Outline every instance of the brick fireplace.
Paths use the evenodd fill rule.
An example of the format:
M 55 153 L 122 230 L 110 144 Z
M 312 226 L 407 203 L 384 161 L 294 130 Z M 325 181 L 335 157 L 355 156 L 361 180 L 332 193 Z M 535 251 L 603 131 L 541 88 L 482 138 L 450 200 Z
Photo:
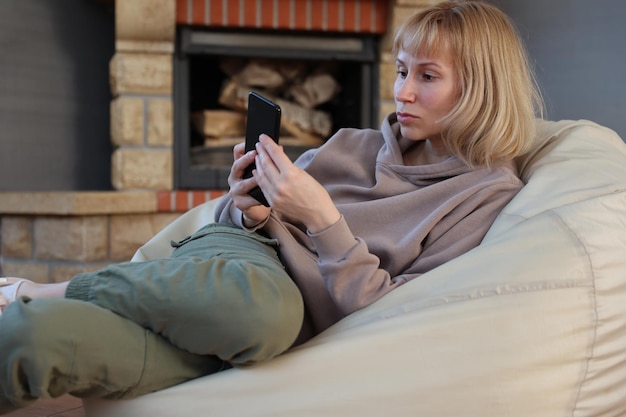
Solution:
M 235 31 L 244 29 L 247 33 L 278 34 L 282 35 L 314 33 L 327 36 L 370 35 L 380 38 L 377 74 L 381 81 L 376 92 L 378 114 L 373 117 L 372 125 L 377 126 L 384 115 L 393 109 L 393 80 L 395 68 L 389 53 L 391 34 L 400 21 L 417 8 L 438 2 L 434 0 L 137 0 L 130 2 L 116 1 L 116 53 L 110 64 L 111 89 L 114 98 L 111 104 L 111 135 L 115 148 L 112 158 L 112 182 L 116 190 L 135 190 L 176 191 L 174 147 L 179 132 L 174 125 L 176 111 L 174 103 L 176 75 L 174 70 L 177 37 L 181 28 L 207 29 Z M 219 193 L 220 189 L 209 186 L 209 190 Z
M 366 35 L 380 38 L 376 73 L 381 81 L 376 92 L 378 114 L 373 116 L 375 125 L 394 108 L 392 90 L 395 67 L 390 55 L 390 35 L 401 20 L 416 9 L 437 2 L 433 0 L 137 0 L 131 1 L 117 0 L 115 5 L 116 51 L 110 62 L 111 108 L 111 138 L 114 148 L 111 158 L 113 192 L 0 193 L 0 275 L 26 276 L 41 282 L 52 282 L 64 279 L 78 272 L 96 269 L 109 262 L 128 259 L 141 244 L 187 209 L 223 194 L 225 189 L 212 187 L 176 189 L 174 151 L 176 138 L 175 119 L 175 60 L 177 36 L 181 27 L 266 33 L 314 33 L 326 36 Z
M 168 7 L 154 7 L 155 2 L 141 12 L 137 11 L 137 2 L 117 2 L 117 24 L 116 55 L 111 63 L 112 92 L 115 97 L 112 103 L 112 137 L 115 147 L 112 170 L 114 188 L 121 190 L 138 188 L 163 190 L 196 188 L 221 190 L 227 187 L 224 179 L 231 161 L 224 162 L 217 173 L 215 169 L 190 166 L 187 142 L 190 134 L 187 124 L 190 116 L 187 108 L 189 91 L 193 94 L 198 86 L 189 83 L 188 76 L 194 57 L 229 54 L 250 55 L 278 57 L 280 46 L 284 57 L 295 54 L 304 59 L 307 52 L 316 58 L 325 55 L 335 62 L 352 53 L 357 61 L 371 55 L 368 73 L 373 82 L 366 88 L 353 88 L 364 93 L 364 98 L 378 111 L 378 51 L 365 51 L 362 45 L 355 51 L 339 51 L 328 49 L 342 41 L 363 42 L 384 36 L 388 23 L 389 4 L 386 0 L 177 0 L 168 2 Z M 135 15 L 149 15 L 154 22 L 138 30 Z M 216 80 L 203 80 L 203 84 L 218 85 L 223 81 L 205 67 L 202 71 Z M 377 127 L 380 114 L 369 115 L 363 127 Z M 204 41 L 209 35 L 221 37 L 213 44 Z M 312 41 L 326 42 L 318 47 L 306 48 Z M 230 157 L 232 146 L 221 151 Z M 291 50 L 283 45 L 288 40 L 292 45 Z M 244 36 L 237 45 L 231 43 Z M 257 41 L 253 47 L 250 41 Z

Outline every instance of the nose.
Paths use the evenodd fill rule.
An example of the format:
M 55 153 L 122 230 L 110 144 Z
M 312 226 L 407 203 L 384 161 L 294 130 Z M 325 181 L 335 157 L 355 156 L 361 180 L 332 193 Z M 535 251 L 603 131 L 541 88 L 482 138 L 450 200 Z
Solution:
M 416 87 L 412 81 L 408 78 L 397 78 L 395 85 L 395 97 L 396 101 L 401 102 L 415 102 L 417 95 L 417 91 Z

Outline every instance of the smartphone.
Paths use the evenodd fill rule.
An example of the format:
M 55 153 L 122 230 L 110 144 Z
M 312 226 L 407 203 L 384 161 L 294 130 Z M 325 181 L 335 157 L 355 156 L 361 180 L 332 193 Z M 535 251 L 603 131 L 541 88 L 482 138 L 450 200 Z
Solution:
M 254 92 L 250 92 L 248 98 L 248 104 L 245 143 L 245 152 L 253 150 L 261 134 L 267 134 L 278 144 L 280 130 L 281 116 L 281 107 L 264 97 Z M 270 207 L 265 197 L 259 187 L 255 187 L 249 194 L 265 206 Z M 255 167 L 254 162 L 244 171 L 244 178 L 248 178 L 252 176 L 252 172 Z

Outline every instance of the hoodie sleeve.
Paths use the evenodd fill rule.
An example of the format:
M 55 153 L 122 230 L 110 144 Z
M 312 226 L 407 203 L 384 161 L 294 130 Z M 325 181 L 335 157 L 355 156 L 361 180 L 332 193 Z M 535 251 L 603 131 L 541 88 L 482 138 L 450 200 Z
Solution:
M 379 258 L 370 253 L 365 241 L 353 235 L 344 219 L 318 235 L 311 235 L 319 256 L 318 266 L 330 295 L 343 314 L 347 315 L 372 303 L 399 286 L 465 253 L 478 246 L 501 210 L 520 189 L 519 183 L 503 182 L 485 188 L 474 194 L 435 223 L 422 243 L 420 254 L 400 275 L 392 276 L 381 268 Z
M 227 193 L 219 202 L 215 209 L 214 216 L 214 221 L 218 223 L 228 223 L 236 225 L 242 228 L 242 212 L 234 206 L 233 201 L 229 193 Z
M 372 303 L 404 282 L 395 282 L 387 271 L 380 269 L 380 261 L 375 255 L 371 254 L 365 241 L 353 235 L 343 217 L 338 223 L 320 233 L 310 235 L 318 253 L 318 267 L 331 297 L 343 315 L 347 315 Z

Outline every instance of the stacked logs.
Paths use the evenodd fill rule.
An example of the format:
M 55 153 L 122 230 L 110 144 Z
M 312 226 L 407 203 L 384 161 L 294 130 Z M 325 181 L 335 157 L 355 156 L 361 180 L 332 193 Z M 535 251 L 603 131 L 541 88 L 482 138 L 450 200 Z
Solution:
M 196 131 L 204 137 L 206 147 L 219 147 L 242 141 L 245 134 L 245 122 L 247 107 L 247 98 L 250 91 L 256 91 L 279 105 L 282 109 L 281 126 L 281 143 L 317 147 L 332 134 L 332 116 L 319 108 L 334 99 L 340 91 L 340 87 L 333 75 L 333 63 L 314 63 L 298 61 L 258 59 L 225 58 L 220 61 L 220 68 L 226 76 L 218 99 L 221 109 L 208 109 L 192 113 L 192 124 Z

